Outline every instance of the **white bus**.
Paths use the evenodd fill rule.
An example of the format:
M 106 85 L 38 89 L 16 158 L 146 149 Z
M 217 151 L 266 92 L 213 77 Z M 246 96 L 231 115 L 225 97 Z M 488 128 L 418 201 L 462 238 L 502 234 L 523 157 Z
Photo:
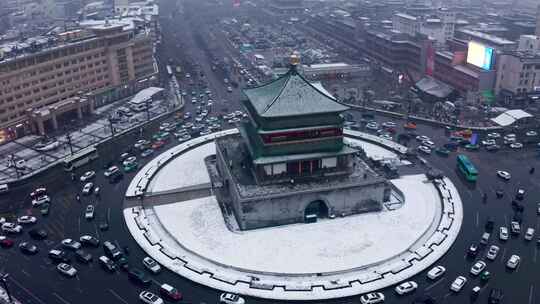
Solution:
M 90 146 L 79 151 L 67 157 L 63 161 L 65 171 L 71 171 L 88 163 L 93 160 L 99 158 L 98 151 L 94 146 Z

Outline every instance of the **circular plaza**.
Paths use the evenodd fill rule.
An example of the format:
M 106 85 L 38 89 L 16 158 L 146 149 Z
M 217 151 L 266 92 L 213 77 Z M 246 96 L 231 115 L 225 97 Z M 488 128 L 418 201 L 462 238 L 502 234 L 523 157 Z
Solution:
M 446 253 L 458 235 L 463 217 L 461 200 L 452 182 L 446 178 L 428 180 L 425 174 L 412 172 L 390 180 L 391 190 L 390 198 L 384 202 L 381 211 L 347 215 L 328 216 L 313 223 L 296 223 L 250 230 L 240 230 L 234 216 L 216 197 L 221 186 L 212 179 L 208 163 L 216 154 L 216 139 L 237 135 L 238 130 L 234 129 L 212 134 L 185 142 L 160 154 L 139 171 L 128 188 L 124 203 L 124 218 L 131 234 L 147 254 L 172 271 L 195 282 L 217 289 L 256 297 L 284 300 L 309 300 L 337 298 L 361 294 L 396 284 L 426 269 Z M 399 157 L 406 149 L 396 143 L 355 131 L 345 130 L 344 138 L 346 146 L 363 150 L 369 159 L 389 163 L 399 168 L 410 164 Z

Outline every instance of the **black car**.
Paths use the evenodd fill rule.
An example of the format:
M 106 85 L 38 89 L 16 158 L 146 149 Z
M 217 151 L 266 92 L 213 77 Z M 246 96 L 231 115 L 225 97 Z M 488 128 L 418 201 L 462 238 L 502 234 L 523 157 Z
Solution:
M 496 197 L 498 198 L 502 198 L 504 195 L 504 190 L 502 189 L 497 189 L 496 192 Z
M 28 233 L 32 239 L 37 240 L 41 240 L 46 239 L 48 235 L 46 231 L 43 229 L 37 229 L 35 228 L 30 230 L 29 229 Z
M 91 254 L 83 250 L 78 250 L 75 252 L 75 256 L 78 261 L 86 264 L 91 263 L 93 258 Z
M 504 294 L 502 290 L 497 288 L 492 288 L 489 295 L 488 302 L 490 304 L 497 304 L 501 303 L 504 296 Z
M 100 242 L 98 239 L 92 236 L 88 235 L 84 235 L 80 237 L 80 243 L 84 245 L 90 245 L 88 246 L 98 247 Z
M 49 214 L 50 210 L 50 203 L 43 203 L 40 208 L 40 212 L 43 216 L 47 216 Z
M 493 231 L 494 227 L 494 222 L 491 218 L 487 218 L 489 219 L 486 222 L 485 227 L 485 231 L 491 233 Z
M 133 268 L 128 271 L 128 276 L 130 280 L 134 281 L 134 282 L 143 286 L 148 286 L 152 283 L 151 282 L 150 278 L 141 270 L 136 268 Z
M 37 254 L 39 250 L 37 246 L 32 244 L 28 242 L 23 242 L 19 244 L 19 248 L 23 253 L 32 255 Z
M 126 270 L 130 269 L 129 268 L 129 266 L 128 259 L 124 256 L 117 260 L 117 264 L 119 265 L 121 269 Z
M 70 260 L 67 253 L 64 251 L 56 249 L 54 249 L 49 251 L 48 256 L 53 262 L 58 263 L 70 263 Z

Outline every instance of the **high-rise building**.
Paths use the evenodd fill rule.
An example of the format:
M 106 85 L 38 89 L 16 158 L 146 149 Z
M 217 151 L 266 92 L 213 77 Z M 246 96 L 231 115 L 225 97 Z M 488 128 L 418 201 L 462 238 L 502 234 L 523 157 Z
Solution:
M 83 30 L 79 30 L 63 33 L 53 37 L 32 37 L 33 42 L 27 50 L 10 44 L 13 53 L 6 53 L 3 61 L 0 61 L 0 134 L 2 138 L 12 139 L 32 131 L 44 135 L 49 129 L 58 129 L 60 116 L 76 111 L 78 118 L 93 112 L 94 108 L 117 99 L 131 95 L 141 88 L 151 85 L 157 74 L 155 67 L 151 37 L 146 31 L 124 30 L 122 25 L 103 24 Z

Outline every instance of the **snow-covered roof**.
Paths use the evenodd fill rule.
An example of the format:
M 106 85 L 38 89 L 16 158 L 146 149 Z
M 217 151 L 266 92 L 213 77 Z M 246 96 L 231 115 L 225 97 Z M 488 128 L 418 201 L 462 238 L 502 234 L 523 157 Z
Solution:
M 444 98 L 451 94 L 453 90 L 451 86 L 436 80 L 431 77 L 425 77 L 416 83 L 416 87 L 420 90 L 430 95 L 440 98 Z
M 516 109 L 512 110 L 508 110 L 496 117 L 491 119 L 494 122 L 500 126 L 505 127 L 511 125 L 520 119 L 534 117 L 534 116 L 520 109 Z
M 293 116 L 346 111 L 348 107 L 337 102 L 331 94 L 325 90 L 321 90 L 322 85 L 311 83 L 305 79 L 297 72 L 294 67 L 284 75 L 276 80 L 255 88 L 247 89 L 243 91 L 249 100 L 248 101 L 260 117 L 276 117 Z
M 138 104 L 143 103 L 145 102 L 151 98 L 156 94 L 163 91 L 164 89 L 162 88 L 154 87 L 151 87 L 144 89 L 137 93 L 130 101 L 131 104 Z

